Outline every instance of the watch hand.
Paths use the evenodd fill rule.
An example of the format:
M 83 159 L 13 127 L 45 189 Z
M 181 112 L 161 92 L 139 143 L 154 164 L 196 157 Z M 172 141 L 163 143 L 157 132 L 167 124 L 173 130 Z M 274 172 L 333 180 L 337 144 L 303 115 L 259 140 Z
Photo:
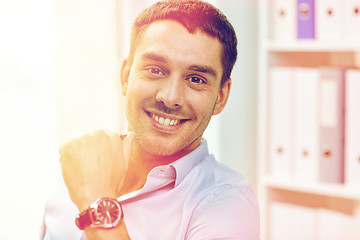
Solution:
M 108 215 L 109 224 L 111 221 L 111 216 L 108 210 L 106 213 L 107 217 Z

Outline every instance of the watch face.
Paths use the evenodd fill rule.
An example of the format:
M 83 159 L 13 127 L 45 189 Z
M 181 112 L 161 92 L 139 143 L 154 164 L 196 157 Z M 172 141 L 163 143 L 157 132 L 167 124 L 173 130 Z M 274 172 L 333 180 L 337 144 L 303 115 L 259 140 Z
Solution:
M 97 227 L 110 228 L 116 226 L 117 226 L 121 219 L 122 215 L 122 210 L 120 205 L 119 202 L 114 199 L 108 198 L 100 198 L 99 200 L 95 202 L 94 211 L 95 220 L 95 224 Z

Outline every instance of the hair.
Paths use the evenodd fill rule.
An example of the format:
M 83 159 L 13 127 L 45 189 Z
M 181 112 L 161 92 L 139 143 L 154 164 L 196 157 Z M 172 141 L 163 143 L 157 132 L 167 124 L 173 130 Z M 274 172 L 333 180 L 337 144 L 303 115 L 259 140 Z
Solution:
M 217 38 L 221 43 L 223 48 L 221 61 L 223 68 L 223 72 L 220 86 L 222 87 L 223 85 L 230 76 L 237 57 L 237 39 L 233 27 L 222 12 L 210 4 L 199 0 L 164 0 L 158 2 L 141 12 L 134 22 L 132 27 L 130 47 L 129 58 L 130 63 L 132 63 L 136 48 L 141 38 L 140 34 L 152 23 L 158 20 L 166 20 L 164 19 L 174 20 L 182 24 L 190 33 L 194 33 L 199 30 L 208 34 L 213 37 Z

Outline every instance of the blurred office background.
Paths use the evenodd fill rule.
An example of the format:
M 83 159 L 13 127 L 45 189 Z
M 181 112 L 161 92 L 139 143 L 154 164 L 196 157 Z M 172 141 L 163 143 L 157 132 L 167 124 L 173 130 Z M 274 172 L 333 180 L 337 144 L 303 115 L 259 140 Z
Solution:
M 0 204 L 2 208 L 0 222 L 0 240 L 37 239 L 45 203 L 61 176 L 58 160 L 58 146 L 70 139 L 101 128 L 106 128 L 121 132 L 126 126 L 122 104 L 123 99 L 120 93 L 119 74 L 122 59 L 127 55 L 131 22 L 140 11 L 155 1 L 145 0 L 110 0 L 106 1 L 94 0 L 89 1 L 81 0 L 39 0 L 29 1 L 0 1 L 0 179 L 1 193 Z M 256 118 L 256 82 L 257 30 L 256 1 L 248 0 L 215 0 L 210 2 L 220 8 L 228 17 L 237 31 L 239 43 L 239 56 L 232 76 L 233 84 L 229 102 L 223 114 L 214 117 L 206 133 L 210 148 L 219 161 L 223 162 L 242 173 L 256 186 L 255 156 Z
M 358 240 L 360 221 L 360 133 L 358 107 L 360 92 L 360 0 L 208 0 L 223 11 L 235 28 L 238 38 L 238 58 L 232 74 L 233 83 L 229 101 L 223 113 L 214 117 L 205 133 L 211 151 L 217 159 L 241 173 L 250 180 L 259 198 L 261 217 L 261 240 L 304 239 L 323 240 Z M 42 219 L 45 202 L 61 177 L 58 155 L 58 146 L 74 138 L 104 127 L 122 133 L 126 128 L 123 104 L 124 99 L 120 92 L 119 73 L 122 60 L 128 53 L 131 23 L 137 14 L 155 0 L 62 0 L 0 1 L 0 181 L 1 197 L 0 240 L 37 239 Z M 344 151 L 334 158 L 333 152 L 342 147 Z M 346 120 L 343 113 L 338 106 L 346 108 Z M 320 110 L 321 101 L 327 111 Z

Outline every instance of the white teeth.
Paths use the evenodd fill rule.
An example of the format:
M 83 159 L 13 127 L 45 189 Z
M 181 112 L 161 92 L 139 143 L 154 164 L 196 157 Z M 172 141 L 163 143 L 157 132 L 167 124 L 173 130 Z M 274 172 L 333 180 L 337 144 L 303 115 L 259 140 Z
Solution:
M 180 120 L 171 119 L 160 117 L 154 114 L 152 114 L 153 119 L 159 123 L 165 125 L 170 126 L 168 125 L 173 126 L 174 126 L 180 123 Z

